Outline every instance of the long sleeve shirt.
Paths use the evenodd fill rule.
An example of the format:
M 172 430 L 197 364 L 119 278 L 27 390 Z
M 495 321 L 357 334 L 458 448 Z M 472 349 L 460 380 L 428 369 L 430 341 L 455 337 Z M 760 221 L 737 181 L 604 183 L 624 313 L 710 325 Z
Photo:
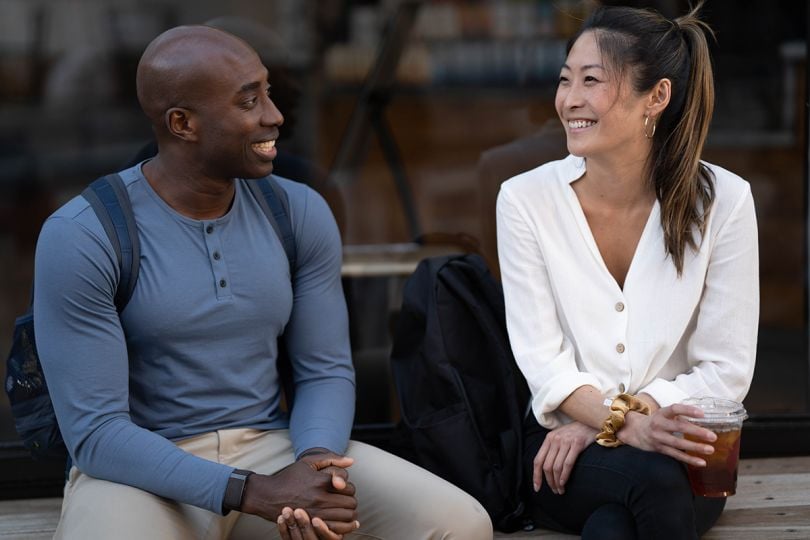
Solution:
M 692 396 L 711 396 L 742 400 L 748 391 L 754 370 L 759 315 L 758 240 L 753 200 L 748 183 L 725 169 L 706 163 L 715 176 L 715 197 L 702 239 L 698 234 L 698 251 L 686 247 L 682 276 L 666 253 L 659 202 L 655 202 L 637 246 L 622 289 L 606 267 L 571 184 L 585 174 L 585 161 L 573 155 L 516 176 L 502 185 L 497 204 L 498 247 L 506 304 L 507 327 L 515 358 L 531 389 L 533 411 L 540 424 L 550 429 L 571 421 L 557 407 L 577 388 L 590 384 L 607 397 L 622 392 L 649 394 L 663 407 Z
M 158 196 L 136 166 L 121 173 L 132 203 L 141 248 L 140 271 L 133 296 L 119 318 L 113 301 L 119 274 L 115 253 L 96 215 L 83 197 L 75 197 L 50 217 L 42 228 L 36 253 L 34 309 L 37 345 L 62 433 L 77 468 L 92 476 L 131 485 L 167 498 L 220 512 L 226 484 L 233 467 L 199 458 L 177 448 L 172 441 L 215 430 L 233 428 L 278 429 L 288 427 L 295 452 L 318 446 L 342 453 L 347 445 L 354 412 L 354 374 L 350 354 L 347 316 L 340 278 L 342 252 L 338 230 L 324 200 L 305 185 L 278 179 L 288 198 L 297 251 L 297 267 L 292 273 L 278 237 L 242 179 L 237 181 L 233 205 L 226 215 L 212 220 L 194 220 L 177 213 Z M 277 338 L 283 333 L 293 367 L 297 399 L 290 420 L 280 408 L 280 385 L 276 369 Z

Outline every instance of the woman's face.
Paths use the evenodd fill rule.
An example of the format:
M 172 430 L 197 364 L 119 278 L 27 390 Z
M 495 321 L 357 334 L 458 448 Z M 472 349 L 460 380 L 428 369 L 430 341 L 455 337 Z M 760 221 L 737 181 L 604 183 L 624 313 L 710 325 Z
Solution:
M 646 109 L 646 97 L 634 92 L 629 70 L 625 70 L 624 79 L 619 79 L 618 71 L 610 69 L 603 60 L 593 31 L 587 31 L 578 38 L 571 49 L 561 71 L 555 102 L 555 107 L 566 131 L 568 151 L 577 156 L 591 158 L 608 157 L 612 159 L 626 155 L 630 158 L 645 157 L 651 145 L 644 135 L 644 117 Z

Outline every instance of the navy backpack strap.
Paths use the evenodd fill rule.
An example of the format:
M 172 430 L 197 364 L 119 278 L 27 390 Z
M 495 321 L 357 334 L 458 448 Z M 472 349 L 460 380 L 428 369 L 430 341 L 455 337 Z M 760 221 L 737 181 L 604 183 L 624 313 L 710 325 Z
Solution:
M 82 194 L 88 201 L 95 212 L 112 244 L 117 256 L 120 273 L 120 278 L 116 293 L 114 302 L 119 313 L 125 308 L 132 294 L 138 277 L 140 252 L 136 225 L 130 201 L 123 181 L 118 174 L 112 174 L 97 179 L 84 190 Z
M 296 263 L 296 247 L 289 210 L 289 202 L 286 193 L 273 176 L 269 176 L 258 180 L 247 180 L 246 183 L 281 242 L 288 259 L 291 277 L 295 275 Z M 291 412 L 295 397 L 295 385 L 292 364 L 286 349 L 286 342 L 282 337 L 278 342 L 278 351 L 277 368 L 284 394 L 286 410 Z
M 281 187 L 272 175 L 258 180 L 247 180 L 246 183 L 266 216 L 281 242 L 288 259 L 291 275 L 294 274 L 296 266 L 296 247 L 289 210 L 289 204 L 286 192 Z

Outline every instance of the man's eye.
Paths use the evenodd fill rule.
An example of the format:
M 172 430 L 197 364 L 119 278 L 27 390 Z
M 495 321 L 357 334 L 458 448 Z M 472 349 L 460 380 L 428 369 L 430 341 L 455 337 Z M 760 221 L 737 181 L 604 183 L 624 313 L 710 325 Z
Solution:
M 266 93 L 268 97 L 272 97 L 272 86 L 268 86 Z

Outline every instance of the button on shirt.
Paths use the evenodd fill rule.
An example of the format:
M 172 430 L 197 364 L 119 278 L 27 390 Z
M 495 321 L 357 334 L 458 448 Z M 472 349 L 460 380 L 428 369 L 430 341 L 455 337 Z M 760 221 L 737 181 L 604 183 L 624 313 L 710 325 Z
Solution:
M 663 407 L 691 396 L 709 395 L 740 400 L 747 394 L 754 368 L 759 308 L 757 232 L 753 201 L 748 183 L 727 170 L 706 163 L 715 176 L 715 200 L 697 253 L 687 246 L 681 277 L 665 250 L 659 202 L 654 204 L 621 289 L 605 265 L 571 184 L 585 173 L 585 160 L 571 156 L 516 176 L 502 185 L 497 208 L 498 242 L 509 335 L 515 358 L 531 388 L 533 410 L 540 424 L 551 429 L 569 420 L 555 409 L 577 388 L 590 384 L 607 397 L 618 393 L 623 384 L 629 393 L 648 393 Z

